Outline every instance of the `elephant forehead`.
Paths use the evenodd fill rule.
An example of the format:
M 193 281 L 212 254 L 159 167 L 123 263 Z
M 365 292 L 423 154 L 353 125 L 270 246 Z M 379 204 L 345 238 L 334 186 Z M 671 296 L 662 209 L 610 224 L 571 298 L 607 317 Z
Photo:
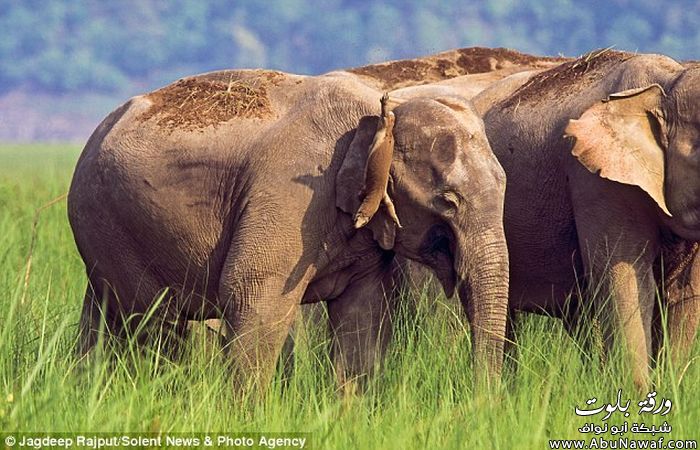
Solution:
M 451 130 L 447 129 L 437 129 L 434 127 L 426 126 L 415 130 L 411 133 L 402 135 L 399 132 L 396 137 L 396 150 L 403 155 L 403 160 L 434 167 L 442 172 L 446 171 L 452 164 L 460 153 L 462 146 L 462 138 Z
M 696 69 L 689 69 L 684 72 L 673 87 L 671 91 L 671 97 L 679 119 L 696 124 L 700 124 L 700 108 L 697 107 L 700 102 L 700 66 Z
M 482 187 L 489 186 L 494 186 L 504 182 L 501 168 L 494 156 L 490 152 L 474 151 L 459 151 L 454 161 L 444 172 L 445 181 L 448 186 L 458 189 L 468 181 L 482 185 Z
M 457 157 L 459 149 L 459 145 L 457 137 L 453 134 L 444 132 L 436 135 L 430 139 L 430 145 L 428 150 L 430 155 L 429 157 L 438 164 L 445 165 L 451 165 Z
M 409 116 L 397 117 L 396 124 L 394 130 L 395 141 L 398 145 L 417 146 L 422 145 L 429 148 L 434 147 L 433 143 L 435 140 L 446 141 L 448 135 L 452 135 L 457 136 L 462 125 L 451 117 L 445 114 L 413 114 Z
M 458 186 L 464 183 L 467 179 L 469 172 L 470 168 L 466 165 L 463 157 L 457 157 L 449 167 L 445 174 L 445 180 L 449 186 Z

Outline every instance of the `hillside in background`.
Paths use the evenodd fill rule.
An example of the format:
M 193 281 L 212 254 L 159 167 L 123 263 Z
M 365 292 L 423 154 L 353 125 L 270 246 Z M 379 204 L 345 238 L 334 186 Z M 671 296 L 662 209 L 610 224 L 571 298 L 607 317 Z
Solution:
M 594 48 L 613 46 L 624 50 L 664 53 L 681 60 L 700 58 L 700 3 L 694 1 L 610 0 L 605 1 L 541 0 L 525 2 L 506 0 L 420 2 L 416 0 L 375 2 L 348 0 L 305 1 L 299 0 L 184 1 L 128 0 L 117 1 L 0 0 L 0 117 L 0 141 L 66 140 L 83 141 L 105 113 L 127 98 L 189 74 L 224 68 L 262 67 L 309 74 L 385 60 L 413 57 L 459 47 L 476 46 L 507 47 L 528 53 L 578 55 Z

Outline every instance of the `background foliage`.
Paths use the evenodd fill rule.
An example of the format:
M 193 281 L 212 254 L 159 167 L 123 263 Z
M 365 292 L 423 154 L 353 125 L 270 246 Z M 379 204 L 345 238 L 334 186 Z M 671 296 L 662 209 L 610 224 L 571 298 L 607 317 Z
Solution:
M 187 1 L 133 0 L 110 1 L 90 0 L 0 0 L 0 92 L 26 87 L 56 94 L 88 90 L 99 93 L 147 90 L 184 75 L 221 68 L 262 66 L 300 73 L 316 73 L 388 59 L 406 58 L 462 46 L 504 46 L 531 53 L 577 55 L 594 48 L 611 46 L 632 51 L 659 52 L 681 59 L 697 59 L 700 46 L 700 3 L 689 0 L 656 1 L 652 0 L 597 0 L 582 2 L 571 0 L 489 0 L 479 1 L 449 0 L 430 2 L 414 0 L 363 1 L 353 0 L 236 0 Z

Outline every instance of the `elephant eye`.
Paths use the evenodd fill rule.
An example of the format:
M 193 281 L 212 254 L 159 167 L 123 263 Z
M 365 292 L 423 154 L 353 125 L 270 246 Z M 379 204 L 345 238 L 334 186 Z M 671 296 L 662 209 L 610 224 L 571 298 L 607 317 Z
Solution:
M 445 192 L 441 193 L 435 198 L 434 202 L 436 207 L 440 212 L 450 214 L 454 214 L 459 207 L 461 201 L 460 197 L 457 193 L 450 191 Z

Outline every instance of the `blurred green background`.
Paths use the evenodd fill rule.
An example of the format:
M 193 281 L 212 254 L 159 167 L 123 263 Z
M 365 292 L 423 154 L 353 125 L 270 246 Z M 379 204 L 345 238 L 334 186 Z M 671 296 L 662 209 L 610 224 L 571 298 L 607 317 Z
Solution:
M 0 0 L 0 141 L 70 140 L 81 142 L 106 113 L 127 97 L 153 89 L 185 75 L 223 68 L 264 67 L 305 74 L 313 74 L 390 59 L 407 58 L 465 46 L 503 46 L 529 53 L 576 56 L 594 48 L 611 46 L 632 51 L 664 53 L 678 59 L 698 59 L 700 44 L 700 1 L 613 0 L 578 2 L 571 0 L 517 1 L 513 0 L 381 1 L 331 0 L 239 0 L 235 1 L 141 0 L 104 1 L 92 0 Z

